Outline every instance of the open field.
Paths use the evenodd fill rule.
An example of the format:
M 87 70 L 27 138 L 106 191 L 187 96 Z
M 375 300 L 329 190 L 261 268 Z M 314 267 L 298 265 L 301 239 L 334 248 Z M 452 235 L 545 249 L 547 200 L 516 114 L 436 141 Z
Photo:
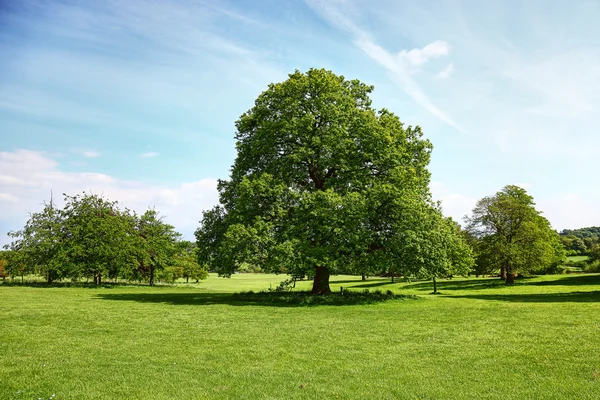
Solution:
M 285 276 L 241 274 L 227 280 L 212 276 L 197 285 L 156 286 L 56 287 L 0 285 L 0 399 L 110 399 L 286 398 L 459 399 L 600 399 L 600 275 L 561 275 L 518 280 L 514 287 L 505 287 L 498 279 L 456 279 L 439 283 L 440 296 L 430 295 L 432 282 L 390 283 L 389 279 L 372 278 L 365 282 L 350 276 L 333 276 L 332 290 L 367 288 L 416 295 L 419 299 L 402 299 L 367 305 L 299 306 L 230 295 L 235 291 L 274 288 Z M 300 282 L 298 288 L 309 288 L 309 282 Z

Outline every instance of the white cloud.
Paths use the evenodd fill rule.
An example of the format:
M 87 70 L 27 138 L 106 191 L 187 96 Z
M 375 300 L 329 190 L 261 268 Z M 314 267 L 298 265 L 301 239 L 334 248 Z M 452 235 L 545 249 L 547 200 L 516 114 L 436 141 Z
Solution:
M 158 156 L 160 154 L 156 152 L 147 152 L 142 154 L 141 153 L 141 157 L 147 158 L 154 157 Z
M 90 158 L 95 158 L 100 156 L 101 154 L 99 152 L 91 151 L 85 151 L 82 153 L 85 157 Z
M 438 79 L 446 79 L 450 77 L 453 74 L 454 70 L 454 65 L 453 63 L 449 63 L 448 66 L 439 72 L 437 73 L 435 77 Z
M 9 193 L 6 193 L 0 192 L 0 204 L 7 202 L 10 202 L 15 203 L 19 201 L 19 198 L 16 196 Z
M 0 178 L 0 229 L 0 246 L 8 242 L 7 231 L 22 228 L 28 217 L 28 213 L 40 210 L 44 202 L 50 199 L 51 193 L 59 206 L 63 204 L 62 194 L 74 195 L 83 192 L 100 194 L 112 200 L 117 200 L 122 208 L 126 207 L 140 213 L 153 207 L 165 217 L 165 221 L 171 224 L 189 240 L 193 240 L 193 232 L 197 227 L 202 215 L 202 211 L 210 208 L 218 203 L 217 179 L 205 179 L 168 186 L 164 186 L 132 181 L 123 181 L 106 174 L 90 172 L 78 173 L 62 171 L 56 162 L 43 153 L 25 150 L 18 150 L 14 152 L 0 152 L 0 171 L 4 171 Z
M 449 55 L 450 51 L 450 46 L 446 41 L 437 40 L 421 48 L 417 48 L 409 50 L 401 50 L 397 56 L 402 62 L 406 62 L 410 67 L 419 67 L 433 59 Z

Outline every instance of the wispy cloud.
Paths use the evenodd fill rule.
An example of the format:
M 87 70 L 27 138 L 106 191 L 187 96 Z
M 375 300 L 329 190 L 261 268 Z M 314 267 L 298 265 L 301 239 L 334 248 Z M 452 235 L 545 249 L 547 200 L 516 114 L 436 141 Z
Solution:
M 156 157 L 160 154 L 156 152 L 147 152 L 142 154 L 141 153 L 141 157 L 146 158 Z
M 466 131 L 445 112 L 439 109 L 411 76 L 411 67 L 421 65 L 431 59 L 449 53 L 449 45 L 442 41 L 437 41 L 430 44 L 421 49 L 404 50 L 394 55 L 373 40 L 371 34 L 363 29 L 346 13 L 342 11 L 347 9 L 347 4 L 336 2 L 320 0 L 306 0 L 307 4 L 319 15 L 333 25 L 351 34 L 356 45 L 367 55 L 382 66 L 389 72 L 394 83 L 420 105 L 444 122 L 461 132 Z
M 417 48 L 409 50 L 401 50 L 398 54 L 398 58 L 412 67 L 419 67 L 436 58 L 449 55 L 450 51 L 450 47 L 448 43 L 440 40 L 431 43 L 421 48 Z
M 91 158 L 95 158 L 100 156 L 101 154 L 99 152 L 93 151 L 85 151 L 82 153 L 84 157 Z
M 452 63 L 451 62 L 448 66 L 436 74 L 435 77 L 438 79 L 446 79 L 450 77 L 453 74 L 454 70 L 454 64 Z

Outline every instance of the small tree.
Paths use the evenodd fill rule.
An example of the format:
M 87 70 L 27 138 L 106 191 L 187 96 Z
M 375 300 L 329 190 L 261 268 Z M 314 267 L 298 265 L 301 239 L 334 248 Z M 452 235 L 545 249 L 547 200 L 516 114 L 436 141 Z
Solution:
M 148 210 L 141 216 L 135 219 L 135 224 L 137 235 L 136 248 L 137 259 L 140 270 L 147 273 L 150 287 L 155 284 L 155 274 L 157 270 L 160 270 L 174 263 L 174 257 L 177 251 L 176 242 L 181 235 L 174 230 L 173 226 L 165 223 L 155 210 Z M 170 277 L 166 280 L 172 280 L 176 279 L 175 271 L 171 271 Z
M 93 277 L 94 284 L 101 284 L 103 277 L 108 275 L 116 277 L 126 269 L 131 268 L 135 260 L 136 244 L 132 217 L 128 210 L 121 211 L 116 202 L 110 201 L 98 195 L 84 193 L 80 195 L 70 196 L 65 195 L 66 202 L 63 213 L 64 239 L 62 243 L 63 249 L 61 261 L 71 266 L 74 274 Z
M 478 201 L 470 218 L 466 218 L 467 228 L 472 236 L 478 239 L 476 247 L 480 256 L 487 263 L 501 271 L 501 278 L 505 280 L 507 284 L 512 284 L 516 273 L 531 272 L 539 271 L 549 267 L 552 263 L 561 262 L 564 257 L 564 250 L 556 232 L 552 230 L 550 224 L 535 208 L 535 204 L 532 197 L 522 188 L 512 185 L 507 185 L 493 196 L 485 197 Z
M 24 274 L 25 270 L 38 273 L 46 278 L 47 282 L 51 283 L 56 279 L 63 277 L 69 273 L 63 262 L 64 239 L 63 224 L 63 216 L 60 210 L 55 207 L 51 198 L 50 203 L 45 205 L 41 212 L 32 213 L 23 230 L 7 233 L 14 240 L 11 244 L 4 247 L 12 250 L 15 267 L 19 266 L 20 274 Z
M 177 252 L 174 259 L 175 266 L 181 269 L 181 276 L 185 278 L 187 284 L 190 278 L 196 281 L 203 280 L 208 277 L 208 271 L 197 262 L 197 249 L 195 243 L 187 241 L 181 241 L 177 243 Z

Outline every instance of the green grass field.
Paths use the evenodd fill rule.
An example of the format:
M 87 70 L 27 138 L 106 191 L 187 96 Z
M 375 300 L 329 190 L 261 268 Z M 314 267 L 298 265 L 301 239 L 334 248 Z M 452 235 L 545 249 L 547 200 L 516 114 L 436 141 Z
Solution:
M 505 287 L 498 279 L 455 279 L 439 283 L 440 296 L 431 295 L 431 282 L 391 283 L 389 279 L 372 278 L 365 282 L 354 276 L 333 276 L 332 289 L 378 289 L 419 296 L 374 304 L 297 306 L 283 302 L 265 302 L 263 297 L 235 297 L 231 292 L 274 288 L 284 276 L 241 274 L 226 280 L 212 276 L 197 285 L 156 286 L 56 287 L 0 285 L 0 399 L 289 399 L 600 399 L 600 275 L 562 275 L 517 280 L 515 287 Z M 300 282 L 298 288 L 309 288 L 309 282 Z

